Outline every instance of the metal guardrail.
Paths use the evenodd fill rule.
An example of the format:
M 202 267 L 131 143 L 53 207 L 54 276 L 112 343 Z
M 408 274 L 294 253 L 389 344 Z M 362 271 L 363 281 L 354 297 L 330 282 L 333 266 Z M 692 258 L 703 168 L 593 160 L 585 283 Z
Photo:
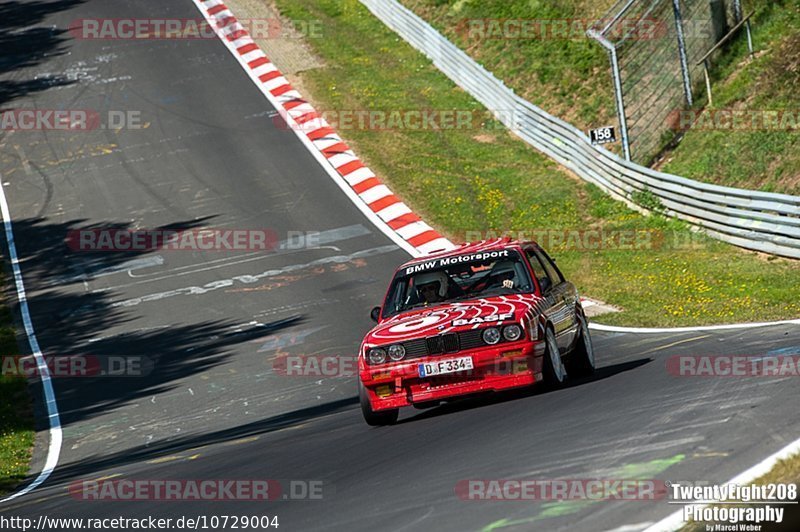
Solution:
M 373 14 L 410 44 L 431 59 L 436 67 L 493 113 L 498 120 L 524 140 L 585 180 L 594 184 L 615 198 L 640 211 L 646 210 L 633 202 L 635 193 L 649 191 L 661 201 L 665 213 L 702 228 L 711 236 L 740 247 L 776 255 L 800 259 L 800 197 L 790 195 L 740 189 L 709 184 L 653 170 L 628 161 L 601 147 L 592 145 L 588 136 L 573 126 L 547 113 L 517 95 L 501 81 L 448 40 L 430 25 L 395 0 L 360 0 Z

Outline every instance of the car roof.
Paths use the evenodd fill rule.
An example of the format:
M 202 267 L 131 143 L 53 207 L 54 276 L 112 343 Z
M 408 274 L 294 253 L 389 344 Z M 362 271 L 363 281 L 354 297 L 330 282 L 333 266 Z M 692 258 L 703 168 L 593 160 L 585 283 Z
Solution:
M 401 265 L 398 269 L 402 269 L 408 266 L 440 258 L 458 255 L 505 249 L 517 247 L 528 244 L 535 244 L 535 242 L 523 242 L 507 237 L 488 240 L 484 240 L 472 243 L 470 242 L 465 243 L 455 248 L 432 253 L 424 256 L 415 258 Z

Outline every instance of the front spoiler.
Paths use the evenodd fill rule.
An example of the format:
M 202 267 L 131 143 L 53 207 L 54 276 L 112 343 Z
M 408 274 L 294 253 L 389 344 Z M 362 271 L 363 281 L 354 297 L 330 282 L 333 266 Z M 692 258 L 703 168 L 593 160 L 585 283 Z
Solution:
M 368 366 L 359 373 L 366 390 L 373 411 L 392 409 L 484 392 L 498 391 L 532 385 L 542 379 L 542 366 L 545 343 L 525 341 L 492 348 L 485 348 L 434 357 L 425 357 L 377 368 Z M 447 375 L 419 378 L 418 364 L 465 356 L 472 356 L 474 370 Z

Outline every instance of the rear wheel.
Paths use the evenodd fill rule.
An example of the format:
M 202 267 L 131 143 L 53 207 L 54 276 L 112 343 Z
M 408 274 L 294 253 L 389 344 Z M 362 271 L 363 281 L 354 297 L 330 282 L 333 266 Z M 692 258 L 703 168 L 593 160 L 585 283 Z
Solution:
M 557 388 L 563 385 L 566 380 L 567 374 L 566 369 L 561 358 L 555 335 L 552 329 L 548 327 L 545 334 L 546 350 L 544 362 L 544 380 L 548 387 L 553 388 Z
M 586 319 L 582 316 L 578 316 L 579 326 L 579 337 L 576 342 L 573 352 L 569 355 L 569 372 L 579 376 L 587 376 L 592 374 L 595 370 L 595 360 L 593 347 Z
M 371 406 L 365 386 L 359 380 L 359 398 L 363 416 L 367 424 L 373 426 L 381 426 L 390 425 L 395 424 L 399 416 L 399 409 L 394 409 L 379 411 L 374 411 Z

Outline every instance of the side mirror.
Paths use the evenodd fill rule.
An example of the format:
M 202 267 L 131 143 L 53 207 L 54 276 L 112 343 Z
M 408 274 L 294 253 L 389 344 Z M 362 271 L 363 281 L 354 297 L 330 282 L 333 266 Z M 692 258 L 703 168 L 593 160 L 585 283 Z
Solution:
M 371 310 L 370 315 L 371 319 L 377 323 L 379 320 L 381 311 L 381 307 L 375 307 Z

